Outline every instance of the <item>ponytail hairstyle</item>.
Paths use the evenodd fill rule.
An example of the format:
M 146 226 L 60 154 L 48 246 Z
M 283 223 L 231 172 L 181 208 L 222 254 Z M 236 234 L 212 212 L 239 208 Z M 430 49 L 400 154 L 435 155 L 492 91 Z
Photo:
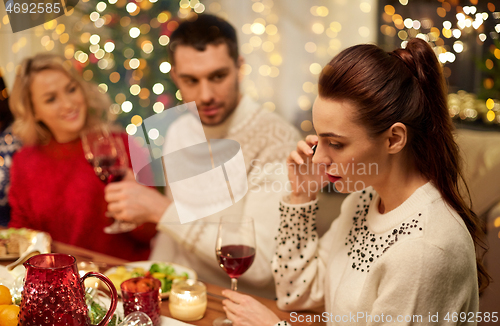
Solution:
M 398 49 L 388 53 L 374 45 L 357 45 L 344 50 L 330 61 L 324 68 L 319 79 L 319 96 L 325 99 L 350 101 L 357 109 L 357 122 L 364 126 L 372 138 L 381 134 L 395 123 L 400 122 L 407 126 L 408 140 L 405 150 L 410 160 L 419 172 L 434 184 L 447 204 L 453 208 L 462 218 L 472 238 L 477 249 L 482 248 L 482 254 L 476 256 L 479 288 L 482 292 L 489 284 L 489 277 L 482 263 L 482 257 L 487 248 L 483 241 L 484 231 L 478 218 L 471 208 L 470 194 L 462 174 L 459 149 L 453 137 L 454 127 L 447 107 L 446 88 L 441 67 L 431 47 L 423 40 L 416 38 L 409 41 L 405 49 Z M 469 201 L 468 205 L 460 193 L 459 179 L 463 181 Z

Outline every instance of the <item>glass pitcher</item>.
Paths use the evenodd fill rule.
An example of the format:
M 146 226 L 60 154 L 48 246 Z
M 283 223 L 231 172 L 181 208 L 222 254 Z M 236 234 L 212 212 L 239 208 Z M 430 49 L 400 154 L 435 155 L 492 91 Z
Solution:
M 98 326 L 106 326 L 111 319 L 116 308 L 117 292 L 110 280 L 100 273 L 90 272 L 80 278 L 77 270 L 76 259 L 72 256 L 64 254 L 43 254 L 32 257 L 23 264 L 26 268 L 25 283 L 20 308 L 19 325 L 24 326 L 56 325 L 61 326 L 91 326 L 85 301 L 84 280 L 88 277 L 96 277 L 107 285 L 111 294 L 111 303 L 109 311 Z

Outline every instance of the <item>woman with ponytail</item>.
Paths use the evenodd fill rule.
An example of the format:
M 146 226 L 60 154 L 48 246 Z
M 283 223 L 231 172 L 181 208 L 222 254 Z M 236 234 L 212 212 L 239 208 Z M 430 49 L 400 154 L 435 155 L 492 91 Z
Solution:
M 453 126 L 448 112 L 445 85 L 440 66 L 432 49 L 424 40 L 412 39 L 405 48 L 388 53 L 374 45 L 357 45 L 343 51 L 324 67 L 319 79 L 319 95 L 313 106 L 313 121 L 317 135 L 307 137 L 288 158 L 288 170 L 293 192 L 281 202 L 281 224 L 277 241 L 277 251 L 272 262 L 279 308 L 290 311 L 313 308 L 324 305 L 327 313 L 320 316 L 328 325 L 431 324 L 475 325 L 478 308 L 478 293 L 488 285 L 489 279 L 480 259 L 476 257 L 476 249 L 481 243 L 481 229 L 478 219 L 458 190 L 462 179 L 459 152 L 453 136 Z M 235 325 L 288 325 L 300 319 L 292 313 L 288 322 L 283 321 L 249 297 L 227 290 L 224 304 L 226 312 Z M 341 213 L 324 236 L 319 239 L 315 229 L 315 213 L 317 209 L 317 187 L 325 178 L 334 183 L 337 190 L 351 193 L 342 204 Z

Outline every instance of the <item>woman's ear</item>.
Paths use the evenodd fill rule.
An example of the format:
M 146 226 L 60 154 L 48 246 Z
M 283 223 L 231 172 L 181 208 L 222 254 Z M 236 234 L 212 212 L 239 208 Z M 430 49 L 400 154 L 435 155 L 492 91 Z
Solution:
M 388 143 L 388 154 L 395 154 L 401 151 L 405 146 L 407 142 L 407 127 L 403 123 L 397 122 L 392 125 L 386 132 Z

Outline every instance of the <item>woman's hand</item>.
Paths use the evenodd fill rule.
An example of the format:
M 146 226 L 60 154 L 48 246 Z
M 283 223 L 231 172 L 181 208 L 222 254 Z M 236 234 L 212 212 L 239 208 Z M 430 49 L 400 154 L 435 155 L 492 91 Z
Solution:
M 291 204 L 297 204 L 315 200 L 318 192 L 328 183 L 326 176 L 326 164 L 313 164 L 312 159 L 314 152 L 312 148 L 313 146 L 318 144 L 318 137 L 315 135 L 308 135 L 304 141 L 299 141 L 296 150 L 291 152 L 287 159 L 288 174 L 292 189 L 291 200 Z
M 282 320 L 269 309 L 259 302 L 251 297 L 234 291 L 225 290 L 221 292 L 229 300 L 222 300 L 223 308 L 228 318 L 232 321 L 234 326 L 272 326 L 281 321 Z

